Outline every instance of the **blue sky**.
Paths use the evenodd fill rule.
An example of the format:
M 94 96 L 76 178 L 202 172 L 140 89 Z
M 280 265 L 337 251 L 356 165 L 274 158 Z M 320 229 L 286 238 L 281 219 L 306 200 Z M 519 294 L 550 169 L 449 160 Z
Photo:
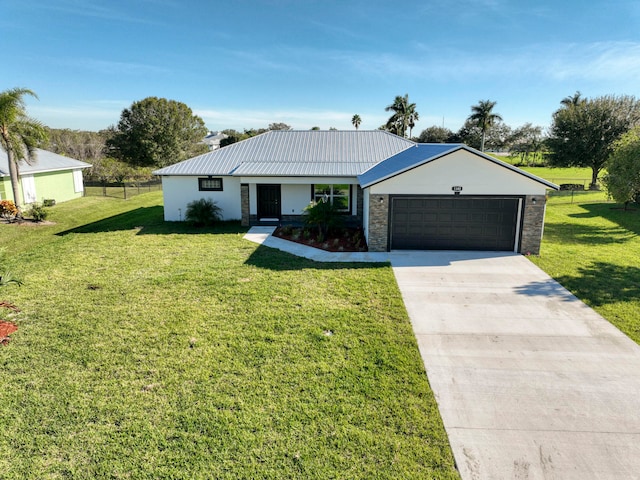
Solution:
M 221 1 L 157 0 L 0 0 L 1 90 L 18 86 L 35 90 L 40 100 L 28 100 L 29 113 L 50 127 L 98 130 L 117 123 L 122 109 L 148 96 L 157 96 L 184 102 L 213 130 L 266 127 L 271 122 L 285 122 L 297 129 L 324 128 L 350 129 L 353 113 L 362 116 L 361 129 L 377 129 L 390 115 L 383 110 L 398 95 L 408 94 L 421 116 L 413 134 L 435 124 L 458 130 L 478 100 L 496 100 L 496 110 L 512 128 L 528 122 L 547 127 L 561 99 L 579 90 L 586 98 L 613 93 L 640 96 L 640 3 L 636 0 L 539 0 L 432 0 L 395 2 L 372 0 L 235 0 Z

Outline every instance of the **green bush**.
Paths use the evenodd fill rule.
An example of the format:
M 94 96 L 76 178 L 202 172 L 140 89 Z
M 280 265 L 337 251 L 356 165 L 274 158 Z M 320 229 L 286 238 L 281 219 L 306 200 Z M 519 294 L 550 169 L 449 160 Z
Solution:
M 26 213 L 28 217 L 32 218 L 34 221 L 39 222 L 44 221 L 48 217 L 49 211 L 42 205 L 36 202 L 31 205 L 29 209 Z
M 207 226 L 211 226 L 222 219 L 222 210 L 216 203 L 216 202 L 210 199 L 201 198 L 201 199 L 191 202 L 187 206 L 185 217 L 186 221 L 198 227 Z
M 313 202 L 304 209 L 304 224 L 310 227 L 316 227 L 324 239 L 328 234 L 330 229 L 341 227 L 344 222 L 344 218 L 341 212 L 332 204 L 329 201 L 322 201 L 317 202 Z

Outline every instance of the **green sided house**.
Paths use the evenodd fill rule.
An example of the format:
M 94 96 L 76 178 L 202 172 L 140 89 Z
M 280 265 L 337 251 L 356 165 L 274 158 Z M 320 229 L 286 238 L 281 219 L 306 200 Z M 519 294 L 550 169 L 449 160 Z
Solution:
M 20 183 L 20 193 L 23 204 L 30 204 L 36 202 L 42 202 L 46 199 L 61 202 L 81 197 L 84 191 L 82 170 L 91 167 L 90 164 L 37 148 L 35 161 L 30 165 L 23 161 L 19 162 Z M 4 150 L 0 148 L 0 199 L 14 200 L 9 173 L 8 158 Z
M 538 253 L 542 239 L 547 189 L 558 189 L 556 185 L 464 145 L 458 144 L 419 144 L 383 131 L 272 131 L 155 171 L 163 179 L 164 217 L 167 221 L 182 221 L 188 202 L 202 198 L 211 198 L 222 208 L 224 219 L 240 219 L 243 225 L 270 225 L 300 221 L 304 209 L 310 202 L 324 199 L 338 205 L 349 222 L 363 227 L 370 251 L 447 249 L 452 250 L 487 250 Z

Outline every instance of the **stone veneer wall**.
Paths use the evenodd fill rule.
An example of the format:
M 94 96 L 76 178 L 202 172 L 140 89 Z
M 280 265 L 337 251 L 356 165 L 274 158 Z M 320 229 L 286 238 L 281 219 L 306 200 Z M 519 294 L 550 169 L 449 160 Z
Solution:
M 250 226 L 250 217 L 249 212 L 250 214 L 249 191 L 249 184 L 241 184 L 241 226 Z
M 385 194 L 369 194 L 369 214 L 368 237 L 368 250 L 372 252 L 385 252 L 388 248 L 388 242 L 389 204 L 389 195 Z
M 543 195 L 525 196 L 525 203 L 523 215 L 523 224 L 520 253 L 538 255 L 540 251 L 541 242 L 543 233 L 546 202 L 546 197 Z M 536 203 L 532 203 L 535 197 Z

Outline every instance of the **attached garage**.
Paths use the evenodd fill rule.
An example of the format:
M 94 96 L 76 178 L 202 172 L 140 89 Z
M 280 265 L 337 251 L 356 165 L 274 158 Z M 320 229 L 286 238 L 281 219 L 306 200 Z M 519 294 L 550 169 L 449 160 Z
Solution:
M 519 214 L 521 202 L 519 198 L 443 196 L 391 196 L 390 230 L 390 249 L 395 250 L 409 249 L 414 250 L 475 250 L 512 251 L 517 248 Z
M 538 254 L 543 231 L 547 189 L 558 189 L 556 185 L 465 145 L 437 144 L 418 144 L 376 165 L 357 177 L 364 192 L 365 213 L 364 227 L 370 251 L 409 250 L 468 250 L 505 251 Z

